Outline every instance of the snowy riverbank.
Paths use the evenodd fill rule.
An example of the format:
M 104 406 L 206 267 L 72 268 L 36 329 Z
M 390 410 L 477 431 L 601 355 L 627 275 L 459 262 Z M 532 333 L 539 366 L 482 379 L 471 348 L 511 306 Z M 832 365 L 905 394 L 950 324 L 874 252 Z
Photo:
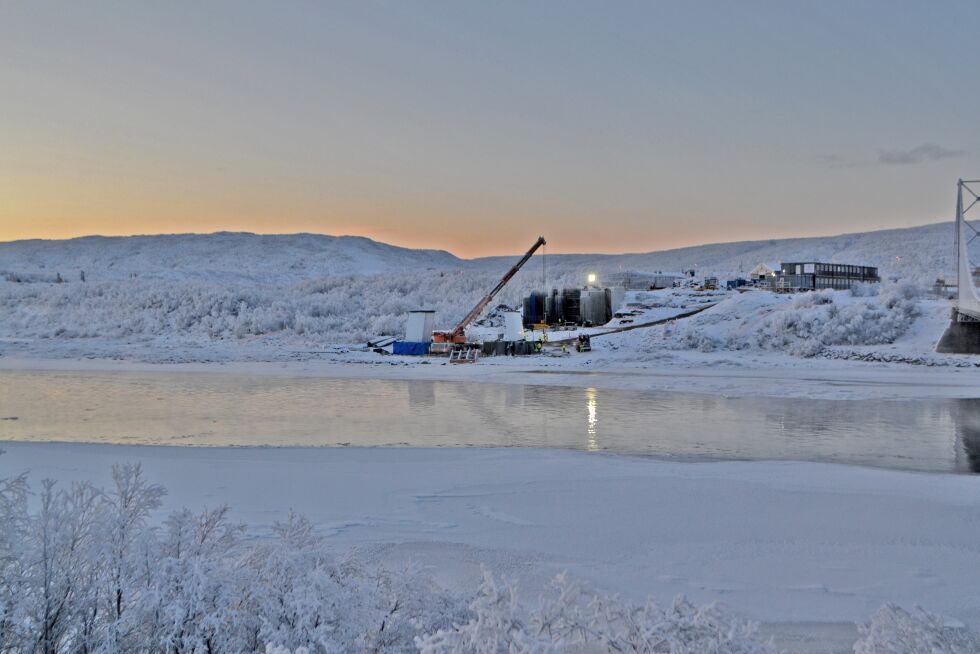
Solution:
M 762 291 L 742 293 L 706 293 L 685 289 L 629 293 L 626 306 L 635 314 L 586 331 L 596 333 L 658 321 L 708 306 L 707 310 L 673 322 L 594 337 L 592 353 L 562 353 L 558 347 L 547 347 L 543 355 L 520 357 L 485 357 L 475 366 L 450 366 L 440 357 L 402 357 L 375 353 L 360 345 L 344 345 L 310 334 L 301 335 L 288 330 L 265 334 L 230 336 L 206 330 L 197 318 L 186 328 L 169 324 L 173 314 L 151 329 L 138 312 L 128 317 L 141 327 L 133 332 L 94 326 L 92 315 L 103 321 L 124 320 L 83 305 L 40 308 L 31 304 L 49 297 L 45 294 L 17 306 L 16 317 L 0 318 L 0 369 L 227 371 L 242 374 L 274 374 L 329 377 L 488 381 L 498 383 L 546 384 L 653 391 L 677 391 L 740 396 L 750 395 L 836 399 L 970 398 L 980 396 L 980 358 L 973 355 L 938 355 L 933 349 L 949 322 L 949 301 L 928 297 L 907 284 L 860 292 L 823 292 L 791 296 Z M 477 328 L 472 338 L 495 338 L 494 328 Z M 54 329 L 63 322 L 76 327 Z
M 218 234 L 0 243 L 0 355 L 39 358 L 104 358 L 156 363 L 323 360 L 360 363 L 356 349 L 372 338 L 403 336 L 407 312 L 418 308 L 434 309 L 437 328 L 454 326 L 512 263 L 510 258 L 465 261 L 443 252 L 407 250 L 359 239 L 307 235 L 271 236 Z M 806 366 L 816 359 L 906 364 L 911 367 L 976 367 L 976 357 L 938 356 L 933 350 L 949 320 L 950 302 L 930 295 L 931 283 L 951 269 L 941 225 L 911 230 L 781 242 L 724 244 L 649 255 L 562 255 L 549 257 L 547 267 L 531 264 L 517 274 L 493 302 L 516 307 L 531 290 L 582 285 L 587 270 L 602 275 L 627 270 L 679 270 L 693 266 L 703 276 L 733 279 L 776 255 L 799 261 L 850 259 L 881 263 L 884 283 L 845 291 L 812 293 L 794 296 L 762 292 L 699 291 L 692 287 L 628 293 L 617 317 L 606 328 L 634 326 L 716 304 L 705 312 L 676 323 L 599 338 L 590 357 L 574 357 L 564 366 L 621 368 L 722 363 L 728 353 L 769 367 Z M 496 330 L 474 327 L 471 340 L 496 339 Z
M 226 502 L 255 535 L 263 535 L 291 509 L 308 516 L 338 552 L 356 549 L 359 556 L 396 565 L 412 559 L 437 582 L 449 588 L 474 588 L 483 565 L 499 576 L 520 578 L 522 588 L 534 595 L 555 573 L 565 570 L 600 589 L 639 599 L 651 594 L 663 602 L 681 592 L 699 603 L 719 600 L 736 612 L 768 623 L 845 623 L 867 620 L 884 601 L 924 608 L 975 628 L 980 624 L 980 477 L 907 473 L 834 465 L 767 462 L 688 464 L 558 451 L 506 450 L 190 448 L 4 443 L 0 477 L 28 470 L 33 483 L 50 476 L 62 484 L 84 480 L 107 486 L 113 462 L 142 462 L 148 478 L 169 488 L 163 509 L 214 507 Z

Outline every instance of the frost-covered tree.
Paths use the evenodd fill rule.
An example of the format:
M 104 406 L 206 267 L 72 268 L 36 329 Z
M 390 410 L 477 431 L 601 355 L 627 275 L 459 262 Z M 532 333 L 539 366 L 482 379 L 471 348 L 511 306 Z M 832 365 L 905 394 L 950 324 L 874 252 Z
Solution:
M 980 651 L 980 635 L 964 629 L 948 627 L 940 617 L 918 608 L 910 613 L 895 604 L 885 603 L 868 623 L 859 626 L 860 639 L 854 645 L 854 654 L 974 654 Z
M 25 640 L 23 626 L 21 601 L 31 590 L 28 585 L 25 555 L 28 545 L 26 538 L 30 517 L 27 510 L 28 485 L 24 474 L 13 478 L 0 479 L 0 523 L 4 527 L 0 531 L 0 652 L 10 651 Z
M 104 609 L 110 626 L 106 635 L 107 647 L 113 650 L 125 651 L 137 626 L 123 616 L 131 604 L 139 604 L 148 585 L 150 571 L 140 564 L 141 541 L 148 537 L 147 523 L 153 511 L 159 508 L 165 492 L 162 486 L 147 483 L 139 464 L 113 465 L 113 488 L 105 498 L 103 511 L 104 529 L 102 580 L 106 605 Z
M 715 653 L 738 654 L 765 654 L 776 650 L 755 638 L 755 625 L 725 613 L 714 605 L 699 607 L 682 598 L 677 598 L 668 609 L 660 609 L 651 599 L 642 605 L 635 605 L 607 595 L 588 590 L 560 575 L 553 584 L 553 595 L 543 598 L 537 608 L 528 611 L 518 604 L 515 586 L 508 584 L 500 584 L 486 571 L 478 595 L 470 605 L 472 616 L 468 621 L 417 639 L 418 646 L 424 654 L 444 654 L 470 652 L 481 654 L 531 654 L 565 651 L 569 648 L 606 652 L 657 652 L 675 654 Z
M 21 608 L 28 641 L 32 641 L 31 650 L 44 654 L 55 654 L 64 650 L 68 644 L 77 644 L 86 650 L 86 642 L 92 635 L 91 614 L 97 610 L 98 597 L 97 576 L 101 493 L 88 483 L 77 483 L 60 490 L 52 480 L 44 480 L 39 497 L 40 508 L 27 521 L 24 538 L 27 588 L 26 597 L 22 598 Z

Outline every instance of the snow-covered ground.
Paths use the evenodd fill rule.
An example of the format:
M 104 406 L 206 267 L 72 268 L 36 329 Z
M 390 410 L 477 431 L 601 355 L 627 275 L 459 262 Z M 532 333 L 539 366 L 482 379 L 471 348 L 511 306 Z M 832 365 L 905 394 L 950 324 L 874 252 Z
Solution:
M 801 358 L 845 359 L 900 362 L 924 365 L 972 367 L 978 360 L 972 356 L 941 356 L 935 354 L 935 346 L 949 322 L 950 302 L 926 294 L 914 284 L 886 284 L 881 287 L 872 284 L 852 291 L 824 291 L 791 295 L 759 290 L 731 293 L 717 299 L 713 307 L 684 320 L 646 330 L 613 335 L 600 341 L 601 346 L 632 352 L 634 360 L 680 348 L 709 352 L 779 353 Z M 639 294 L 669 304 L 691 304 L 685 291 L 669 290 Z
M 456 323 L 515 260 L 509 256 L 465 261 L 445 252 L 399 248 L 361 238 L 303 234 L 272 236 L 225 234 L 151 236 L 0 243 L 0 335 L 6 351 L 16 347 L 37 357 L 104 356 L 177 361 L 293 358 L 291 352 L 362 343 L 373 337 L 403 334 L 406 312 L 420 308 L 435 309 L 437 326 L 449 327 Z M 725 279 L 745 274 L 758 263 L 776 264 L 782 260 L 820 260 L 879 265 L 882 275 L 924 288 L 952 270 L 950 226 L 941 224 L 917 228 L 820 238 L 720 244 L 638 255 L 552 255 L 535 257 L 504 290 L 496 301 L 515 307 L 530 289 L 581 285 L 588 270 L 602 275 L 627 269 L 652 270 L 693 269 Z M 692 301 L 689 297 L 673 299 L 678 307 Z
M 824 292 L 790 297 L 761 291 L 705 293 L 689 289 L 631 293 L 634 326 L 711 306 L 696 315 L 662 325 L 603 335 L 623 322 L 593 329 L 592 353 L 566 353 L 551 345 L 541 356 L 485 358 L 476 365 L 453 366 L 441 359 L 381 355 L 362 348 L 367 337 L 402 333 L 406 311 L 422 307 L 436 308 L 438 326 L 451 326 L 499 277 L 511 259 L 460 260 L 447 253 L 403 250 L 361 239 L 301 236 L 261 237 L 234 234 L 0 244 L 0 375 L 4 369 L 190 371 L 349 378 L 437 379 L 831 399 L 980 398 L 979 357 L 936 355 L 933 348 L 948 323 L 950 303 L 927 294 L 926 285 L 952 268 L 949 226 L 814 239 L 716 245 L 648 255 L 548 257 L 547 286 L 578 286 L 588 270 L 695 268 L 722 276 L 747 271 L 759 263 L 813 259 L 879 265 L 887 279 L 878 293 Z M 414 559 L 437 582 L 456 589 L 474 589 L 482 566 L 518 579 L 531 596 L 561 569 L 588 583 L 634 600 L 685 593 L 698 603 L 719 599 L 741 615 L 764 621 L 784 639 L 795 633 L 847 651 L 856 636 L 852 622 L 866 620 L 886 601 L 923 606 L 955 622 L 980 627 L 980 485 L 977 477 L 904 473 L 833 465 L 771 462 L 691 464 L 541 450 L 359 450 L 150 448 L 10 442 L 0 460 L 0 478 L 29 468 L 32 479 L 89 480 L 106 486 L 111 463 L 141 460 L 151 478 L 170 487 L 166 508 L 214 506 L 227 501 L 255 536 L 264 536 L 291 508 L 308 515 L 333 549 L 392 566 Z M 522 294 L 543 284 L 543 270 L 532 261 L 497 300 L 515 306 Z
M 762 395 L 840 399 L 880 398 L 977 397 L 980 392 L 980 359 L 973 355 L 938 355 L 933 349 L 948 324 L 950 304 L 913 285 L 888 283 L 877 293 L 830 291 L 798 295 L 782 295 L 760 290 L 709 293 L 686 289 L 628 293 L 624 307 L 635 311 L 630 324 L 615 318 L 608 326 L 552 333 L 543 355 L 520 357 L 486 357 L 475 366 L 451 366 L 439 357 L 405 357 L 377 354 L 361 344 L 327 343 L 309 335 L 279 332 L 261 335 L 209 336 L 192 328 L 163 327 L 154 335 L 23 335 L 19 329 L 0 341 L 0 369 L 143 370 L 226 371 L 240 373 L 412 379 L 463 379 L 501 383 L 549 384 L 657 391 L 692 391 L 730 396 Z M 5 315 L 7 328 L 17 323 L 48 325 L 78 313 L 79 326 L 109 319 L 98 309 L 56 302 L 42 313 L 29 301 Z M 556 341 L 582 333 L 593 334 L 592 353 L 562 352 Z M 701 313 L 672 322 L 615 333 L 616 329 L 659 321 L 706 307 Z M 473 337 L 493 338 L 494 328 L 476 328 Z M 146 316 L 138 313 L 127 318 L 145 325 Z M 171 320 L 174 313 L 155 308 Z
M 110 464 L 141 461 L 149 481 L 162 482 L 170 489 L 163 509 L 232 506 L 234 519 L 246 521 L 252 534 L 264 536 L 290 509 L 309 517 L 336 553 L 354 549 L 362 560 L 382 562 L 396 569 L 410 559 L 443 588 L 473 591 L 484 565 L 497 576 L 515 579 L 525 597 L 534 598 L 555 574 L 562 571 L 597 588 L 639 601 L 650 594 L 664 603 L 680 592 L 698 603 L 718 600 L 735 612 L 774 625 L 775 632 L 798 632 L 793 623 L 849 623 L 865 621 L 886 601 L 939 613 L 954 623 L 980 626 L 980 485 L 975 477 L 908 473 L 823 464 L 757 462 L 688 464 L 547 450 L 457 450 L 184 448 L 8 443 L 0 460 L 4 475 L 28 470 L 34 483 L 45 477 L 110 485 Z M 854 628 L 841 627 L 829 640 L 854 640 Z

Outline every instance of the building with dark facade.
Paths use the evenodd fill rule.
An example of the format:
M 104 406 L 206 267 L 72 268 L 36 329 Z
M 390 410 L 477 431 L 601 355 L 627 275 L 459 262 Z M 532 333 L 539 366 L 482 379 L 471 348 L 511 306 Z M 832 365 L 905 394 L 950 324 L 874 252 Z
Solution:
M 829 289 L 848 290 L 856 283 L 877 283 L 881 281 L 876 267 L 831 263 L 807 262 L 799 263 L 782 263 L 781 268 L 775 280 L 775 288 L 796 291 Z

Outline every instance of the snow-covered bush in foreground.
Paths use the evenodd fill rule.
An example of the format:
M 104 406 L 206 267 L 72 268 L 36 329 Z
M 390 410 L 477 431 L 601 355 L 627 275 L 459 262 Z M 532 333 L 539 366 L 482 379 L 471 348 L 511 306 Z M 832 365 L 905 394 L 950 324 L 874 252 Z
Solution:
M 763 654 L 775 650 L 755 638 L 755 625 L 726 614 L 714 605 L 697 607 L 683 598 L 676 599 L 668 609 L 661 609 L 649 599 L 645 605 L 633 605 L 609 596 L 584 589 L 561 575 L 554 581 L 553 595 L 542 599 L 538 607 L 530 611 L 522 610 L 516 600 L 516 589 L 512 586 L 501 586 L 489 573 L 485 573 L 478 595 L 470 604 L 471 618 L 466 622 L 417 639 L 420 650 L 426 654 L 472 653 L 476 654 L 561 652 L 572 646 L 585 651 L 628 652 Z
M 980 651 L 980 636 L 964 629 L 947 627 L 940 617 L 917 608 L 912 614 L 893 604 L 888 603 L 883 605 L 869 623 L 858 628 L 861 636 L 854 646 L 854 654 L 974 654 Z
M 168 654 L 388 652 L 523 654 L 564 651 L 759 654 L 774 650 L 755 636 L 755 626 L 712 605 L 697 606 L 680 597 L 663 609 L 651 601 L 638 605 L 584 588 L 559 575 L 549 592 L 529 605 L 520 604 L 516 587 L 488 574 L 470 601 L 435 586 L 426 576 L 410 568 L 393 572 L 352 558 L 336 560 L 308 520 L 290 513 L 268 539 L 246 535 L 245 527 L 230 520 L 227 506 L 199 512 L 178 510 L 158 522 L 164 489 L 145 480 L 139 465 L 113 467 L 113 487 L 107 492 L 83 482 L 63 488 L 45 481 L 34 499 L 24 477 L 0 479 L 0 652 L 7 654 L 110 654 L 134 652 Z M 861 632 L 856 654 L 976 652 L 980 639 L 975 633 L 945 628 L 939 618 L 886 605 Z
M 335 560 L 308 520 L 292 514 L 274 526 L 272 538 L 246 538 L 245 527 L 230 520 L 227 506 L 194 513 L 186 509 L 174 511 L 157 527 L 152 519 L 161 505 L 165 489 L 146 481 L 139 466 L 115 466 L 113 488 L 106 492 L 84 482 L 61 488 L 46 480 L 39 491 L 35 509 L 28 501 L 29 489 L 23 476 L 0 482 L 0 653 L 156 652 L 169 653 L 308 652 L 500 651 L 525 652 L 553 650 L 567 644 L 593 643 L 602 651 L 765 652 L 752 639 L 751 626 L 709 607 L 700 608 L 680 600 L 665 612 L 651 604 L 639 607 L 583 590 L 559 578 L 555 594 L 530 611 L 517 604 L 513 587 L 499 587 L 489 575 L 472 603 L 437 587 L 421 573 L 409 569 L 392 572 L 351 559 Z

